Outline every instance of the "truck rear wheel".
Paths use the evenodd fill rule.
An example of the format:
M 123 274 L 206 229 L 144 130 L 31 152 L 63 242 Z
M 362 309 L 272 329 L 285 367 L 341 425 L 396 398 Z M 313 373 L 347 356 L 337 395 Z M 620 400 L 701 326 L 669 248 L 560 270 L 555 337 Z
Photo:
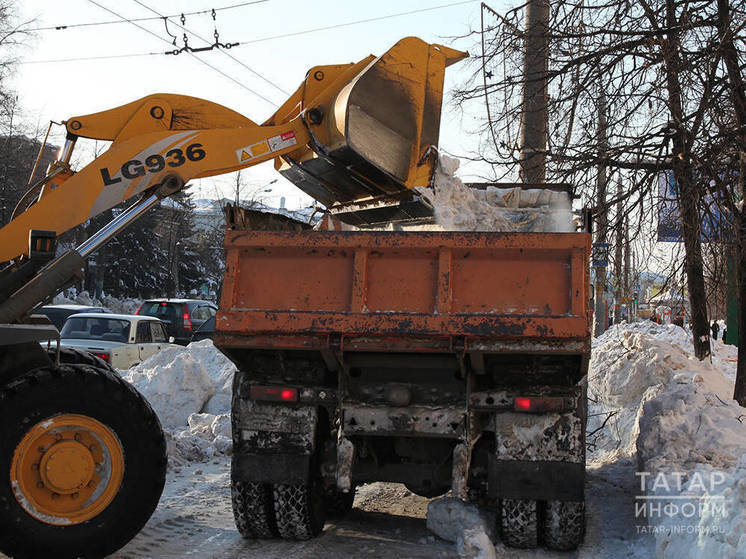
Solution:
M 324 501 L 327 517 L 334 519 L 340 519 L 347 515 L 352 510 L 355 494 L 354 486 L 346 493 L 335 488 L 326 491 L 324 497 Z
M 501 499 L 500 504 L 500 531 L 503 542 L 510 547 L 523 548 L 535 548 L 538 544 L 538 506 L 536 500 L 518 499 Z
M 278 535 L 276 526 L 272 491 L 271 485 L 255 482 L 243 482 L 232 479 L 231 488 L 232 504 L 235 522 L 238 530 L 242 537 L 249 539 L 264 538 L 273 538 Z
M 0 550 L 15 558 L 47 556 L 51 551 L 55 557 L 102 557 L 122 547 L 143 527 L 156 507 L 164 485 L 167 460 L 165 440 L 158 419 L 150 406 L 134 388 L 110 371 L 83 365 L 39 368 L 19 376 L 0 389 Z
M 582 542 L 585 531 L 585 512 L 584 501 L 558 501 L 546 501 L 545 510 L 545 519 L 543 532 L 544 542 L 549 549 L 561 551 L 568 551 L 576 549 Z
M 308 484 L 275 484 L 274 489 L 274 497 L 275 515 L 278 531 L 281 537 L 288 539 L 306 540 L 317 536 L 323 529 L 325 521 L 324 494 L 319 482 L 312 479 Z

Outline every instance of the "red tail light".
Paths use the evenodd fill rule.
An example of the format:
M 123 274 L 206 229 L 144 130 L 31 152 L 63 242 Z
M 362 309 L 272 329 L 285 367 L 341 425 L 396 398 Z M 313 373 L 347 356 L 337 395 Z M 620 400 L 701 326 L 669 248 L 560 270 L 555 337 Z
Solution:
M 183 325 L 184 329 L 189 330 L 193 329 L 192 328 L 192 324 L 190 320 L 188 311 L 185 311 L 183 315 Z
M 250 395 L 251 399 L 259 400 L 278 401 L 294 402 L 298 400 L 298 390 L 295 388 L 280 387 L 264 386 L 255 386 L 250 387 Z
M 106 362 L 110 362 L 110 354 L 108 353 L 93 353 L 95 356 L 100 358 Z
M 571 398 L 559 397 L 514 397 L 514 411 L 533 413 L 570 411 L 573 407 L 573 401 Z

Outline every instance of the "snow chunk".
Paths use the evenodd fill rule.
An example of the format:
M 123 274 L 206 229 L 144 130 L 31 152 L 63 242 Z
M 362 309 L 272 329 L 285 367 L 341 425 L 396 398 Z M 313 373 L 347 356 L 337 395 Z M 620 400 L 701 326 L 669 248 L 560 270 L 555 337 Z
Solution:
M 457 542 L 457 551 L 460 558 L 477 559 L 496 559 L 497 555 L 494 547 L 490 539 L 481 527 L 465 529 L 458 537 Z
M 488 536 L 488 540 L 495 538 L 494 527 L 496 522 L 493 514 L 485 510 L 481 510 L 477 505 L 451 497 L 442 497 L 428 503 L 427 512 L 427 528 L 441 538 L 448 541 L 456 542 L 466 529 L 475 531 L 465 539 L 469 546 L 476 545 L 481 538 L 476 533 L 481 532 Z
M 540 189 L 498 188 L 490 186 L 485 190 L 473 189 L 465 185 L 455 174 L 459 166 L 458 160 L 444 155 L 440 155 L 433 182 L 433 188 L 417 188 L 418 192 L 431 202 L 434 208 L 437 224 L 445 231 L 488 231 L 555 232 L 569 232 L 573 230 L 570 200 L 566 193 Z

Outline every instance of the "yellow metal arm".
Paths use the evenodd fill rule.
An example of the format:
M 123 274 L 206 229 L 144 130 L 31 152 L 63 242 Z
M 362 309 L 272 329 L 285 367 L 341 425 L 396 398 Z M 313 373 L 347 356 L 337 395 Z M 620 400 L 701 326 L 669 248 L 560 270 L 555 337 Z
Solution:
M 261 126 L 225 107 L 199 99 L 175 95 L 154 95 L 109 111 L 69 119 L 65 124 L 72 134 L 92 138 L 113 140 L 110 149 L 78 172 L 48 184 L 38 202 L 0 230 L 0 262 L 8 260 L 26 252 L 30 229 L 46 229 L 61 233 L 161 182 L 168 174 L 177 174 L 183 181 L 226 173 L 258 164 L 293 150 L 309 141 L 309 136 L 300 118 L 275 126 Z

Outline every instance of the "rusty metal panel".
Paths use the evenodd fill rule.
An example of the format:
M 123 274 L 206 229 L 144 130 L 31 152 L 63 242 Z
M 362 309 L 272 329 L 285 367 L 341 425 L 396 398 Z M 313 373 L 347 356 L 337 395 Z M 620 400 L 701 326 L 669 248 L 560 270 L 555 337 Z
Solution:
M 346 435 L 364 434 L 371 435 L 404 435 L 437 436 L 447 438 L 462 438 L 465 433 L 466 412 L 465 408 L 451 407 L 433 407 L 413 406 L 400 408 L 380 407 L 361 405 L 352 405 L 344 404 L 342 411 L 343 428 Z
M 583 338 L 587 329 L 586 317 L 562 316 L 491 315 L 436 315 L 412 313 L 345 313 L 323 312 L 222 310 L 220 314 L 219 329 L 224 332 L 237 334 L 269 332 L 330 333 L 338 332 L 377 335 L 419 334 L 507 338 L 535 337 L 540 338 Z
M 452 279 L 453 287 L 452 313 L 484 313 L 559 316 L 570 312 L 570 253 L 565 249 L 543 249 L 530 251 L 525 249 L 454 250 Z
M 228 265 L 222 303 L 217 322 L 216 345 L 226 347 L 265 347 L 314 348 L 331 346 L 328 336 L 338 336 L 338 343 L 350 349 L 406 348 L 451 351 L 455 336 L 485 350 L 499 340 L 511 345 L 528 343 L 537 353 L 562 351 L 562 341 L 575 340 L 586 351 L 588 334 L 587 264 L 590 242 L 588 234 L 433 232 L 355 232 L 313 231 L 301 232 L 229 231 L 226 237 Z M 542 344 L 550 339 L 561 344 Z
M 409 312 L 430 314 L 434 312 L 436 285 L 437 252 L 432 250 L 413 250 L 393 249 L 391 250 L 373 250 L 369 253 L 367 277 L 367 310 L 373 312 Z
M 290 246 L 269 248 L 253 247 L 241 250 L 238 259 L 238 270 L 233 287 L 232 308 L 272 310 L 317 311 L 347 311 L 350 306 L 352 283 L 353 251 L 332 249 L 320 250 L 311 248 Z

